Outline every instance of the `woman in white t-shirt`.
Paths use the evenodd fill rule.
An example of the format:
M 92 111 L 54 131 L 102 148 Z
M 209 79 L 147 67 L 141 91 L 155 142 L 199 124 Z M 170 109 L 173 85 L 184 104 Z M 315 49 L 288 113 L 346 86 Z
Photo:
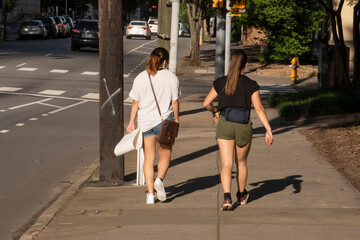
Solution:
M 145 71 L 141 72 L 135 79 L 129 95 L 133 100 L 127 132 L 130 133 L 135 129 L 135 123 L 136 113 L 138 116 L 138 127 L 142 129 L 144 140 L 144 152 L 145 154 L 144 169 L 145 180 L 148 192 L 146 199 L 146 204 L 154 204 L 155 200 L 154 188 L 155 188 L 157 197 L 160 201 L 166 201 L 166 194 L 163 182 L 169 166 L 172 151 L 171 146 L 165 146 L 157 143 L 155 137 L 159 134 L 162 124 L 161 118 L 159 113 L 151 87 L 150 80 L 151 79 L 161 112 L 163 118 L 173 120 L 179 123 L 179 103 L 178 99 L 180 94 L 179 87 L 179 82 L 177 76 L 165 68 L 168 63 L 169 55 L 166 49 L 160 47 L 153 50 L 148 59 Z M 159 156 L 157 177 L 154 183 L 154 166 L 156 154 L 156 144 L 158 147 L 158 152 Z

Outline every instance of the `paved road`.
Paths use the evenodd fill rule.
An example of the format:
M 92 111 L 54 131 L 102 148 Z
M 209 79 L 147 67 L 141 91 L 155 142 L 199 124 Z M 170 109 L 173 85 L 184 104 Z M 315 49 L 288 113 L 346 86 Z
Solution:
M 99 69 L 97 49 L 85 48 L 77 52 L 70 51 L 70 39 L 51 39 L 47 40 L 12 41 L 0 43 L 0 146 L 1 150 L 0 173 L 0 239 L 10 239 L 17 236 L 53 201 L 83 172 L 86 167 L 98 157 L 98 90 L 99 84 L 98 73 Z M 146 60 L 150 53 L 157 45 L 157 41 L 137 39 L 128 40 L 124 39 L 124 93 L 126 97 L 137 74 L 145 68 Z M 196 93 L 203 93 L 208 91 L 210 83 L 204 82 L 182 81 L 183 97 Z M 187 56 L 189 47 L 189 38 L 179 38 L 179 57 Z M 130 105 L 125 103 L 125 122 L 127 122 Z

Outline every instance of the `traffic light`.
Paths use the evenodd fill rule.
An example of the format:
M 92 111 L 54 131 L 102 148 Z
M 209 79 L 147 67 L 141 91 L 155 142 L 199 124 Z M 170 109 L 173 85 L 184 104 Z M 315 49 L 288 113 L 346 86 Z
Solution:
M 152 8 L 155 9 L 158 7 L 156 5 L 152 5 Z
M 231 7 L 231 9 L 245 9 L 246 7 L 246 0 L 237 0 Z
M 213 8 L 217 8 L 222 9 L 223 7 L 223 0 L 213 0 Z

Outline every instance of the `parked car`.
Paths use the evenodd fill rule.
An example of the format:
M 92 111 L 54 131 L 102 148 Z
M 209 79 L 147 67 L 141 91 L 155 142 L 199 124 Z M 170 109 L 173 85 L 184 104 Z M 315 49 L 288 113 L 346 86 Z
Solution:
M 65 36 L 66 37 L 70 37 L 71 33 L 72 29 L 71 31 L 71 27 L 70 24 L 69 24 L 64 16 L 60 16 L 60 17 L 62 20 L 66 31 Z
M 145 21 L 131 21 L 127 27 L 126 32 L 126 37 L 127 39 L 131 39 L 133 37 L 144 37 L 147 39 L 151 39 L 151 32 L 148 23 Z
M 52 18 L 55 20 L 55 21 L 59 29 L 59 37 L 65 37 L 67 33 L 67 30 L 61 17 L 60 16 L 56 16 Z
M 158 32 L 158 19 L 156 18 L 150 17 L 148 21 L 148 24 L 150 28 L 151 34 L 155 34 L 155 36 Z
M 29 38 L 39 38 L 43 39 L 47 38 L 47 31 L 43 24 L 40 20 L 30 20 L 22 22 L 19 28 L 19 37 L 21 40 Z
M 179 23 L 179 36 L 184 37 L 186 35 L 190 35 L 190 31 L 186 25 L 182 23 Z
M 70 28 L 70 35 L 73 29 L 75 24 L 74 23 L 73 19 L 69 16 L 64 16 L 66 20 L 69 24 Z
M 76 22 L 76 24 L 72 32 L 71 39 L 71 50 L 74 51 L 78 50 L 82 47 L 87 47 L 98 48 L 99 46 L 99 24 L 98 20 L 81 20 Z
M 47 31 L 48 36 L 53 38 L 57 38 L 59 33 L 59 30 L 57 25 L 55 21 L 52 17 L 37 17 L 39 18 L 35 18 L 35 20 L 40 20 L 43 24 Z

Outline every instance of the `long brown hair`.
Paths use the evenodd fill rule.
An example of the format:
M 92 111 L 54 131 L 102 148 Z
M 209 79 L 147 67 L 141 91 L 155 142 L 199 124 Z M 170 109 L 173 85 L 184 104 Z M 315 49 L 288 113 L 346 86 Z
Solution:
M 165 59 L 166 63 L 167 63 L 169 59 L 169 55 L 168 51 L 165 48 L 159 47 L 152 51 L 149 57 L 146 65 L 146 69 L 147 73 L 153 76 L 157 75 L 156 74 L 162 67 L 161 65 L 164 61 Z
M 224 90 L 226 95 L 230 95 L 229 96 L 234 94 L 238 84 L 239 79 L 241 72 L 245 67 L 247 62 L 247 57 L 246 53 L 240 50 L 238 50 L 232 54 L 229 65 L 229 69 Z

